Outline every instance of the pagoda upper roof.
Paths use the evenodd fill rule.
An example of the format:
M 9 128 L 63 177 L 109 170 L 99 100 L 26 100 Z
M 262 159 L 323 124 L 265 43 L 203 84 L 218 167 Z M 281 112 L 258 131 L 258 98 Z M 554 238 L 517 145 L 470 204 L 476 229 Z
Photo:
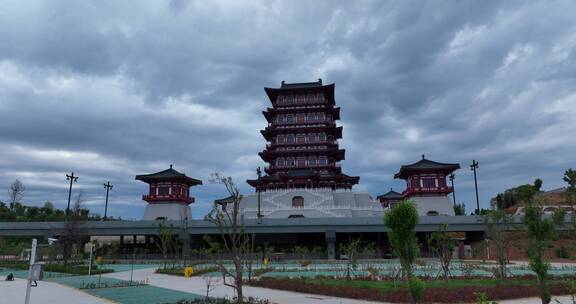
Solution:
M 355 176 L 351 176 L 341 173 L 332 172 L 325 174 L 321 174 L 309 168 L 303 168 L 301 169 L 291 169 L 284 173 L 274 173 L 270 175 L 263 176 L 255 180 L 247 180 L 247 183 L 252 186 L 257 187 L 262 184 L 266 184 L 272 182 L 286 182 L 293 179 L 297 180 L 310 179 L 314 180 L 316 184 L 323 185 L 332 181 L 339 184 L 343 182 L 348 183 L 351 185 L 359 183 L 359 177 Z
M 401 166 L 400 171 L 394 175 L 395 178 L 399 178 L 404 179 L 411 175 L 412 173 L 417 172 L 428 171 L 433 172 L 442 171 L 450 173 L 460 168 L 460 165 L 457 163 L 442 163 L 433 161 L 426 159 L 422 154 L 422 159 L 415 163 L 409 165 L 405 165 Z
M 383 199 L 402 199 L 403 197 L 403 195 L 402 194 L 395 191 L 391 188 L 390 191 L 384 194 L 377 196 L 377 198 L 378 200 Z
M 192 186 L 197 185 L 201 185 L 203 181 L 186 176 L 184 173 L 181 173 L 172 168 L 172 165 L 170 165 L 170 168 L 165 170 L 150 174 L 136 175 L 135 179 L 138 180 L 149 183 L 150 182 L 158 181 L 175 180 L 182 180 L 186 181 L 188 185 Z
M 318 79 L 317 82 L 291 83 L 287 83 L 284 81 L 282 81 L 280 88 L 271 88 L 265 87 L 264 89 L 270 99 L 270 100 L 274 100 L 277 95 L 284 94 L 290 91 L 322 91 L 326 93 L 326 97 L 330 104 L 334 104 L 334 84 L 322 85 L 322 79 Z

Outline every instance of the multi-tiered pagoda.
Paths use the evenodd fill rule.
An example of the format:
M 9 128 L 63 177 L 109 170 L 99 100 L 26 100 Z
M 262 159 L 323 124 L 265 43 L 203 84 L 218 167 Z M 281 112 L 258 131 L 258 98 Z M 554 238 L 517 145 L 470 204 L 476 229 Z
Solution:
M 268 142 L 265 150 L 259 154 L 264 161 L 268 163 L 270 167 L 265 168 L 266 175 L 254 180 L 246 181 L 258 191 L 263 191 L 275 189 L 310 188 L 350 189 L 359 182 L 359 177 L 351 176 L 342 173 L 339 162 L 345 158 L 345 149 L 339 149 L 337 140 L 342 138 L 342 127 L 336 126 L 336 121 L 340 119 L 340 107 L 335 107 L 334 90 L 334 84 L 323 85 L 321 79 L 316 82 L 287 84 L 283 80 L 280 88 L 264 88 L 273 106 L 263 113 L 269 125 L 261 133 Z

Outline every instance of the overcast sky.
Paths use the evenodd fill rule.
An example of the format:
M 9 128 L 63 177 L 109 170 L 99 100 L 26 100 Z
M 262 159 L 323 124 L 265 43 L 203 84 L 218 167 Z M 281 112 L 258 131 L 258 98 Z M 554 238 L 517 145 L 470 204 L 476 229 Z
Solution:
M 576 1 L 153 1 L 0 1 L 0 200 L 7 201 L 7 189 L 12 181 L 19 178 L 27 188 L 24 201 L 38 206 L 49 200 L 63 208 L 68 197 L 66 174 L 72 171 L 80 177 L 72 193 L 83 192 L 87 207 L 96 213 L 103 213 L 105 181 L 113 183 L 108 214 L 125 218 L 141 218 L 145 204 L 140 197 L 147 192 L 146 184 L 134 180 L 135 175 L 165 170 L 170 165 L 205 184 L 191 189 L 197 200 L 191 209 L 195 218 L 203 217 L 213 200 L 227 195 L 222 187 L 207 182 L 212 171 L 232 176 L 245 194 L 253 191 L 244 181 L 255 176 L 255 167 L 265 165 L 257 154 L 267 144 L 258 132 L 267 125 L 261 111 L 270 105 L 262 87 L 278 87 L 281 81 L 306 82 L 322 78 L 324 83 L 334 83 L 344 131 L 340 145 L 347 150 L 342 171 L 362 178 L 354 190 L 379 195 L 393 187 L 398 191 L 405 189 L 402 181 L 392 179 L 399 166 L 419 161 L 421 153 L 438 162 L 459 162 L 463 168 L 456 172 L 456 200 L 466 203 L 469 212 L 475 208 L 474 183 L 469 166 L 473 158 L 480 161 L 478 176 L 481 205 L 486 208 L 491 197 L 507 188 L 542 177 L 545 190 L 563 186 L 561 178 L 567 167 L 576 168 Z

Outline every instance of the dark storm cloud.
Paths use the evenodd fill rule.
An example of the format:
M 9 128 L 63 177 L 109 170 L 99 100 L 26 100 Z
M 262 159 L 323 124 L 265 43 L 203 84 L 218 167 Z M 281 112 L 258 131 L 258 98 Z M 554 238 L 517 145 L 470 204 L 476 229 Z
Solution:
M 208 183 L 209 173 L 217 171 L 234 176 L 244 191 L 251 191 L 244 182 L 261 163 L 256 153 L 266 144 L 257 131 L 267 125 L 260 112 L 269 105 L 262 87 L 279 85 L 280 81 L 299 82 L 323 78 L 325 82 L 335 82 L 337 103 L 341 106 L 344 137 L 340 144 L 348 150 L 343 166 L 346 173 L 362 176 L 358 188 L 377 196 L 392 186 L 401 191 L 402 183 L 391 178 L 400 165 L 417 161 L 422 153 L 435 160 L 462 163 L 457 179 L 458 199 L 473 205 L 473 184 L 468 166 L 472 159 L 480 159 L 481 203 L 486 206 L 489 198 L 508 187 L 542 177 L 547 188 L 560 187 L 562 171 L 574 165 L 576 84 L 576 40 L 573 2 L 517 1 L 315 1 L 165 1 L 47 1 L 40 3 L 0 1 L 0 191 L 16 178 L 27 184 L 27 200 L 38 205 L 49 199 L 62 207 L 67 197 L 64 173 L 74 171 L 82 177 L 76 187 L 83 192 L 88 206 L 101 213 L 104 190 L 101 184 L 109 179 L 114 184 L 112 214 L 133 218 L 141 216 L 145 185 L 133 180 L 135 174 L 156 172 L 173 163 L 176 168 L 205 181 L 205 185 L 193 190 L 199 198 L 193 212 L 197 218 L 208 209 L 210 200 L 224 195 L 222 189 Z

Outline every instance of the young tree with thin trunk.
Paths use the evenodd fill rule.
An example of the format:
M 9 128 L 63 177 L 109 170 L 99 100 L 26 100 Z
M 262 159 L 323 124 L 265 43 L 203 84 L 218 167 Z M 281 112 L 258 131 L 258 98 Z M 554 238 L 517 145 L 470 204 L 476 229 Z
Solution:
M 168 257 L 168 254 L 172 248 L 172 243 L 175 235 L 174 230 L 172 225 L 168 226 L 165 221 L 163 221 L 157 225 L 157 233 L 159 242 L 157 244 L 158 249 L 162 252 L 163 265 L 163 269 L 166 269 Z
M 66 266 L 71 255 L 73 246 L 81 241 L 81 237 L 79 234 L 79 230 L 84 218 L 82 214 L 82 210 L 81 205 L 83 201 L 83 197 L 82 193 L 79 193 L 72 208 L 70 213 L 65 217 L 64 227 L 64 231 L 60 239 L 60 241 L 63 247 L 63 255 L 64 265 Z
M 10 200 L 9 204 L 10 210 L 14 210 L 17 203 L 21 203 L 21 201 L 23 197 L 25 189 L 25 187 L 17 178 L 11 185 L 8 191 L 9 200 Z
M 450 275 L 450 264 L 452 260 L 454 248 L 457 246 L 457 241 L 447 232 L 448 224 L 443 224 L 439 231 L 433 232 L 429 241 L 429 246 L 437 253 L 441 263 L 442 271 L 442 275 L 444 280 L 448 280 Z
M 347 269 L 347 279 L 351 279 L 351 269 L 356 270 L 358 265 L 358 256 L 360 252 L 361 248 L 361 240 L 360 238 L 356 238 L 351 240 L 348 244 L 342 245 L 342 250 L 347 257 L 348 258 Z
M 545 256 L 546 251 L 551 241 L 557 238 L 555 224 L 552 219 L 544 217 L 543 210 L 543 202 L 535 199 L 535 195 L 539 192 L 538 186 L 525 185 L 520 187 L 521 198 L 526 206 L 524 210 L 524 223 L 527 229 L 527 233 L 529 241 L 527 252 L 529 259 L 529 266 L 532 271 L 536 273 L 538 284 L 539 294 L 542 304 L 548 304 L 551 300 L 551 296 L 548 289 L 547 280 L 548 272 L 550 265 Z
M 234 266 L 233 271 L 226 268 L 223 260 L 219 258 L 216 262 L 224 280 L 223 285 L 234 288 L 236 295 L 236 299 L 237 303 L 243 303 L 244 299 L 243 294 L 243 289 L 244 281 L 243 272 L 246 266 L 246 260 L 252 258 L 254 237 L 246 232 L 243 222 L 243 218 L 240 213 L 240 204 L 242 197 L 238 189 L 235 185 L 231 177 L 225 177 L 216 173 L 212 175 L 212 182 L 223 184 L 230 195 L 230 199 L 228 203 L 220 207 L 215 204 L 210 212 L 205 216 L 205 220 L 215 225 L 219 232 L 221 243 L 211 238 L 206 239 L 213 252 L 219 253 L 223 252 L 231 258 Z M 227 277 L 232 278 L 232 283 L 226 280 Z
M 508 250 L 511 244 L 510 233 L 506 230 L 509 230 L 509 226 L 513 223 L 513 217 L 509 214 L 502 210 L 495 210 L 484 216 L 484 220 L 487 236 L 491 241 L 494 244 L 496 260 L 498 267 L 495 275 L 498 279 L 502 280 L 506 279 L 508 271 L 507 266 L 509 259 Z
M 409 290 L 411 294 L 412 303 L 416 303 L 423 295 L 423 287 L 422 283 L 418 278 L 413 276 L 413 266 L 419 253 L 419 249 L 416 236 L 415 228 L 418 222 L 418 213 L 414 203 L 408 200 L 403 200 L 385 213 L 384 218 L 384 222 L 388 229 L 387 235 L 395 254 L 399 258 L 405 279 L 408 281 Z

